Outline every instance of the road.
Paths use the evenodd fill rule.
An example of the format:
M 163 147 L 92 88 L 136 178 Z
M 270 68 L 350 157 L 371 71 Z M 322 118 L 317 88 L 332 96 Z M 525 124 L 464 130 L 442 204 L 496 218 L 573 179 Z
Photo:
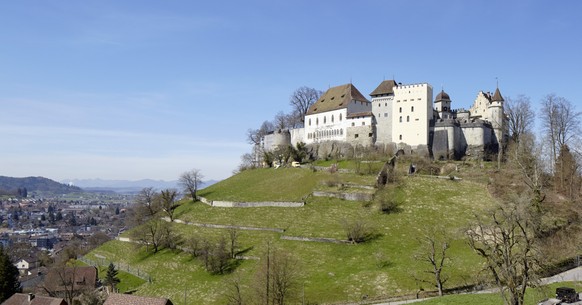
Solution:
M 576 267 L 578 268 L 571 269 L 556 275 L 549 277 L 541 279 L 540 282 L 543 285 L 559 282 L 570 281 L 578 281 L 582 280 L 582 267 Z M 373 303 L 376 305 L 394 305 L 409 304 L 417 302 L 432 299 L 430 298 L 424 298 L 420 299 L 417 299 L 401 301 L 397 301 L 378 303 Z M 489 290 L 474 292 L 468 292 L 471 293 L 489 293 L 496 292 L 498 289 L 487 289 Z

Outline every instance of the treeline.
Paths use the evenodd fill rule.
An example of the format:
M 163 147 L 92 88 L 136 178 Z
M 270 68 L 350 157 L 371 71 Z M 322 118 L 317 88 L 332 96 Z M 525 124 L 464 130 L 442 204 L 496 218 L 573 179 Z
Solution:
M 30 192 L 44 192 L 56 194 L 64 194 L 78 192 L 82 192 L 81 188 L 60 183 L 44 177 L 30 177 L 20 178 L 0 176 L 0 195 L 5 195 L 27 197 Z

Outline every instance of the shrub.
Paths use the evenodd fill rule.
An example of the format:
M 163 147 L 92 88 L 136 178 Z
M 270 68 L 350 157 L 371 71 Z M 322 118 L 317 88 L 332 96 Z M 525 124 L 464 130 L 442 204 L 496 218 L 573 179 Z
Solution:
M 399 201 L 394 198 L 390 198 L 386 199 L 384 198 L 379 200 L 379 207 L 378 207 L 380 212 L 386 214 L 394 213 L 399 211 L 401 203 Z
M 356 220 L 350 221 L 344 220 L 343 225 L 346 235 L 348 241 L 354 244 L 357 243 L 361 243 L 367 241 L 372 238 L 373 234 L 373 230 L 371 226 L 363 220 Z

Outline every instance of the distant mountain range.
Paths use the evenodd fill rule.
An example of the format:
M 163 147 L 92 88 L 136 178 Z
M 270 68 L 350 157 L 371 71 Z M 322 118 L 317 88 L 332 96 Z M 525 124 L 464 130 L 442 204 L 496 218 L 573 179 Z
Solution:
M 29 195 L 34 192 L 58 194 L 64 194 L 84 191 L 78 187 L 60 183 L 50 179 L 42 177 L 28 177 L 20 178 L 0 176 L 0 194 L 14 195 L 18 194 L 18 189 L 26 188 L 26 190 Z
M 158 190 L 167 189 L 180 189 L 179 184 L 177 180 L 167 181 L 161 180 L 145 179 L 132 181 L 128 180 L 116 180 L 94 179 L 71 179 L 60 181 L 63 183 L 80 187 L 87 191 L 105 192 L 128 193 L 136 193 L 147 187 L 151 187 Z M 219 181 L 215 180 L 204 181 L 204 184 L 199 188 L 203 188 Z

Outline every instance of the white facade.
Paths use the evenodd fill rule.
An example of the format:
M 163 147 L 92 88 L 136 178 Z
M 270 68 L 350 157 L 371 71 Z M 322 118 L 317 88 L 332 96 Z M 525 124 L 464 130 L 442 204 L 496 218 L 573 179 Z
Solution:
M 405 85 L 400 85 L 394 88 L 394 98 L 392 114 L 392 142 L 399 143 L 405 143 L 414 147 L 420 145 L 427 145 L 429 142 L 429 128 L 430 122 L 433 118 L 433 111 L 432 107 L 433 97 L 433 87 L 426 83 L 421 84 Z
M 316 143 L 322 141 L 346 141 L 346 129 L 348 125 L 347 118 L 346 118 L 348 109 L 344 108 L 321 113 L 305 116 L 304 139 L 306 144 Z

